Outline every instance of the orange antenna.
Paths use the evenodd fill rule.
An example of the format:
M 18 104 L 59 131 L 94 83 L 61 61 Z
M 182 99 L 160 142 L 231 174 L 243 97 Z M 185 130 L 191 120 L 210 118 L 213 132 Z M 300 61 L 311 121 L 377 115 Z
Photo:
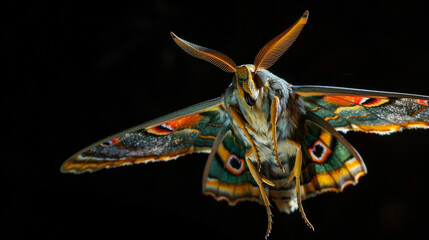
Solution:
M 267 69 L 273 65 L 284 53 L 292 44 L 296 39 L 300 33 L 307 21 L 309 15 L 309 11 L 307 10 L 296 23 L 280 34 L 270 41 L 260 50 L 255 59 L 254 63 L 255 69 L 255 73 L 259 68 L 263 69 Z
M 236 64 L 232 59 L 225 55 L 217 51 L 197 45 L 182 39 L 177 36 L 172 32 L 170 32 L 173 39 L 177 44 L 181 48 L 186 52 L 192 56 L 209 62 L 215 65 L 224 71 L 229 72 L 236 72 Z

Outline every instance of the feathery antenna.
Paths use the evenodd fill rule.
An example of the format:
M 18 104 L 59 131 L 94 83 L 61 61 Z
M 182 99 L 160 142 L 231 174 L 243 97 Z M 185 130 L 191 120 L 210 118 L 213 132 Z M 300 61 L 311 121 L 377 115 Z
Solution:
M 236 65 L 234 61 L 226 55 L 214 50 L 197 45 L 182 39 L 177 36 L 172 32 L 170 32 L 173 39 L 177 44 L 181 48 L 186 52 L 192 56 L 209 62 L 213 64 L 218 67 L 224 71 L 229 72 L 236 72 Z
M 280 34 L 270 41 L 260 50 L 255 59 L 254 63 L 255 69 L 255 73 L 259 69 L 267 69 L 273 65 L 284 53 L 292 44 L 296 39 L 307 22 L 308 17 L 310 12 L 307 10 L 295 24 Z

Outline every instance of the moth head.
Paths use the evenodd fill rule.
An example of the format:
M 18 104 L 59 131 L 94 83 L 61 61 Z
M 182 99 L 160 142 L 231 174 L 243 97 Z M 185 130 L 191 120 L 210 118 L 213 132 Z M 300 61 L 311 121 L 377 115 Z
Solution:
M 236 71 L 233 80 L 233 84 L 238 90 L 241 96 L 249 106 L 253 106 L 256 102 L 260 93 L 262 87 L 264 87 L 267 82 L 267 78 L 264 73 L 260 72 L 254 72 L 254 65 L 243 65 L 236 68 Z
M 258 69 L 267 69 L 273 65 L 293 43 L 296 39 L 306 23 L 309 15 L 309 11 L 305 11 L 303 15 L 290 27 L 270 41 L 260 50 L 256 57 L 253 65 L 243 65 L 237 67 L 234 61 L 224 54 L 214 50 L 191 43 L 178 37 L 174 33 L 170 33 L 173 39 L 184 51 L 193 56 L 209 62 L 213 64 L 226 72 L 235 73 L 233 80 L 234 86 L 238 88 L 241 96 L 245 99 L 247 104 L 251 106 L 254 105 L 259 95 L 260 90 L 267 82 L 267 78 L 263 72 Z

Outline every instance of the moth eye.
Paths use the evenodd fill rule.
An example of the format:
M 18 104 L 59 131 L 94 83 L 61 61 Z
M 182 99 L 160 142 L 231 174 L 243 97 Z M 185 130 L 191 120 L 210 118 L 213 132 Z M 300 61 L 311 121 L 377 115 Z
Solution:
M 256 102 L 256 100 L 251 97 L 247 92 L 244 92 L 244 95 L 246 103 L 250 106 L 253 106 Z
M 232 79 L 232 85 L 235 87 L 233 88 L 237 88 L 237 81 L 238 81 L 236 76 L 234 74 L 234 77 Z
M 258 88 L 262 88 L 266 83 L 268 78 L 267 77 L 264 73 L 260 72 L 256 72 L 253 77 L 253 79 L 257 87 Z

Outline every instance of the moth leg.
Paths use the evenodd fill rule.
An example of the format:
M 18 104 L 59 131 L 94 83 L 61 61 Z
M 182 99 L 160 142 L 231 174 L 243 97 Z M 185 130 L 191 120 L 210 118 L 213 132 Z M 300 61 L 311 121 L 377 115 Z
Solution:
M 280 169 L 284 172 L 285 172 L 285 170 L 280 161 L 278 156 L 277 143 L 277 134 L 276 127 L 277 129 L 278 111 L 279 100 L 278 96 L 275 95 L 272 101 L 271 106 L 271 117 L 270 121 L 272 128 L 272 135 L 274 151 L 275 158 Z
M 263 182 L 268 185 L 272 187 L 276 187 L 275 186 L 274 182 L 273 182 L 265 177 L 264 175 L 260 174 L 262 182 Z
M 259 170 L 261 166 L 260 162 L 260 158 L 257 150 L 252 138 L 246 128 L 246 126 L 242 119 L 236 111 L 230 106 L 229 107 L 230 113 L 237 124 L 243 132 L 248 140 L 251 144 L 251 149 L 255 154 L 257 161 L 257 169 Z
M 268 218 L 268 223 L 267 230 L 265 236 L 266 240 L 272 228 L 272 216 L 270 207 L 270 203 L 263 184 L 267 179 L 264 180 L 264 179 L 259 172 L 253 163 L 250 161 L 249 156 L 253 153 L 253 149 L 249 149 L 246 153 L 245 160 L 251 174 L 258 186 L 263 200 L 266 207 L 267 214 Z
M 297 151 L 294 166 L 288 178 L 287 183 L 291 182 L 295 177 L 295 179 L 296 191 L 299 210 L 301 213 L 302 217 L 307 225 L 309 227 L 313 230 L 315 229 L 314 228 L 307 218 L 302 205 L 302 199 L 300 189 L 301 191 L 300 182 L 301 175 L 302 159 L 302 153 L 301 146 L 300 144 L 296 142 L 291 140 L 287 140 L 288 142 L 297 148 Z

